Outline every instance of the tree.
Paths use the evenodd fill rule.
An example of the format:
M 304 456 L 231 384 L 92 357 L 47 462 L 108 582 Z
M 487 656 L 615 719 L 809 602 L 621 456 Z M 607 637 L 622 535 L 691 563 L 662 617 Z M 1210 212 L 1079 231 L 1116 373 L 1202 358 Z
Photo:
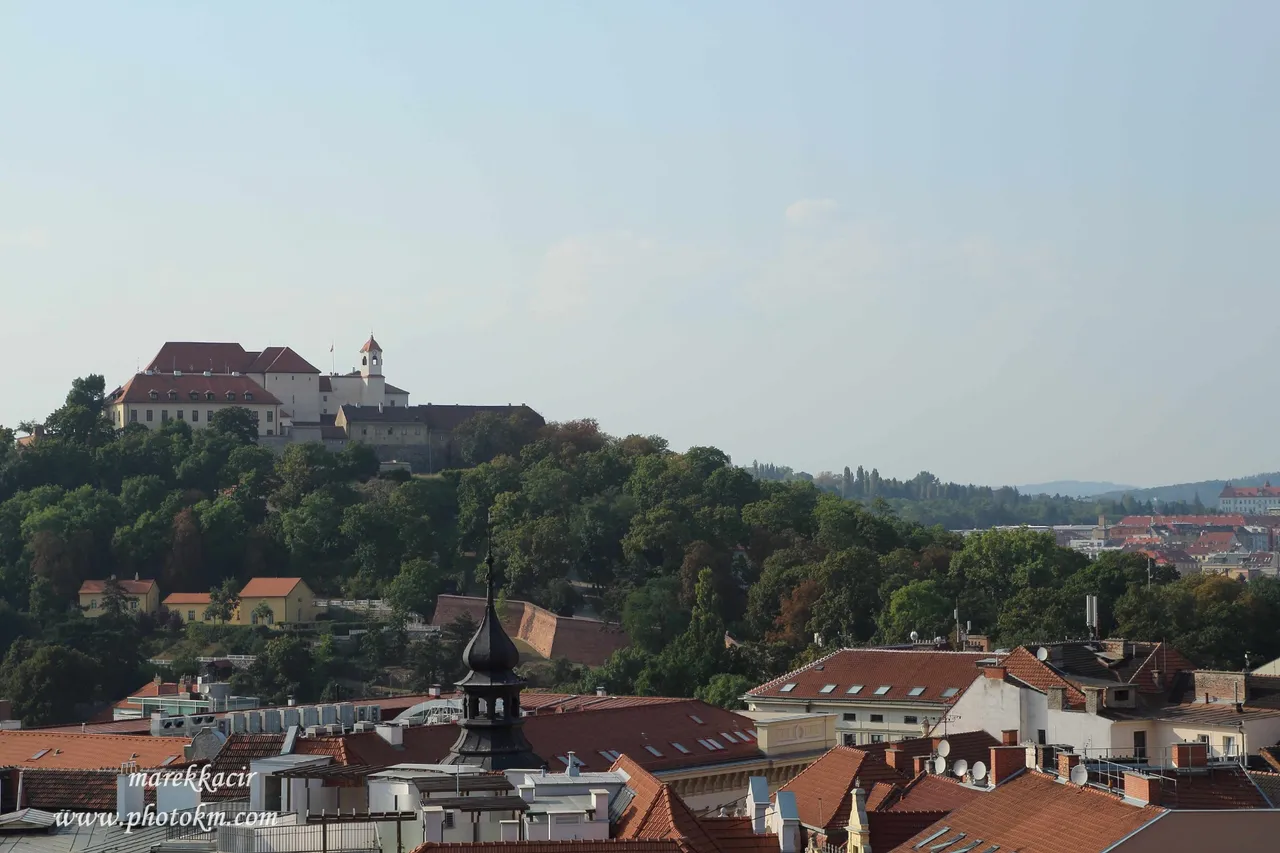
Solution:
M 677 578 L 660 576 L 654 578 L 628 595 L 623 606 L 621 622 L 632 643 L 651 654 L 658 654 L 688 626 L 689 611 L 680 605 L 680 583 Z
M 274 612 L 269 603 L 265 600 L 260 602 L 254 609 L 251 614 L 253 624 L 266 625 L 270 625 L 274 624 Z
M 724 673 L 720 673 L 713 676 L 709 682 L 696 690 L 695 697 L 710 704 L 731 710 L 741 710 L 747 706 L 741 697 L 757 683 L 747 676 Z
M 113 574 L 103 584 L 101 607 L 105 615 L 116 617 L 122 616 L 128 611 L 130 600 L 119 582 Z
M 245 407 L 235 406 L 221 408 L 213 414 L 206 427 L 206 431 L 231 437 L 240 445 L 253 444 L 257 442 L 259 433 L 259 425 L 254 419 L 251 411 Z
M 400 571 L 386 586 L 384 596 L 396 611 L 403 613 L 413 613 L 425 618 L 429 617 L 434 607 L 438 595 L 448 587 L 447 581 L 439 568 L 433 561 L 419 558 L 407 561 L 400 566 Z
M 940 592 L 938 581 L 930 579 L 913 581 L 896 590 L 891 596 L 880 626 L 880 638 L 887 643 L 907 642 L 912 631 L 925 640 L 948 635 L 953 623 L 951 602 Z
M 210 589 L 210 603 L 206 608 L 204 615 L 205 619 L 222 623 L 229 622 L 233 617 L 239 605 L 239 587 L 233 579 L 228 578 L 220 585 Z
M 95 663 L 82 652 L 60 645 L 35 645 L 28 641 L 20 641 L 11 647 L 0 668 L 0 687 L 13 703 L 12 713 L 29 725 L 42 725 L 70 721 L 75 718 L 78 706 L 91 698 L 93 687 L 96 682 Z

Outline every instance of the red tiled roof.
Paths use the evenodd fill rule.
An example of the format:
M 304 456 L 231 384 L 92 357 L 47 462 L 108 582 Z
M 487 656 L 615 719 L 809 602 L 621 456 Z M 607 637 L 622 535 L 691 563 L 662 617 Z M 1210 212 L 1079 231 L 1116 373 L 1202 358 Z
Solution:
M 1064 784 L 1045 774 L 1031 772 L 1022 774 L 943 817 L 893 849 L 893 853 L 913 853 L 914 844 L 947 827 L 948 831 L 935 839 L 940 844 L 964 832 L 966 841 L 983 839 L 979 849 L 998 844 L 1000 849 L 1028 853 L 1099 853 L 1166 812 L 1160 807 L 1127 805 L 1117 796 L 1087 788 Z
M 289 347 L 268 347 L 260 353 L 252 354 L 254 357 L 247 369 L 241 372 L 254 373 L 302 373 L 319 374 L 320 371 L 308 362 L 300 355 Z
M 210 772 L 226 774 L 248 772 L 250 761 L 280 754 L 285 740 L 285 734 L 264 733 L 264 734 L 231 734 L 210 763 Z M 214 791 L 206 792 L 201 796 L 210 800 L 227 800 L 242 799 L 248 796 L 248 788 L 234 788 L 223 786 Z
M 857 780 L 865 787 L 881 781 L 903 786 L 907 781 L 907 777 L 895 771 L 885 763 L 881 754 L 852 747 L 836 746 L 779 789 L 794 792 L 801 822 L 812 829 L 842 831 L 848 822 L 851 806 L 851 792 Z
M 371 334 L 367 342 L 361 347 L 360 351 L 362 353 L 375 351 L 382 351 L 382 349 Z
M 1237 487 L 1227 483 L 1220 494 L 1221 498 L 1242 497 L 1280 497 L 1280 487 L 1273 487 L 1268 480 L 1263 486 L 1243 487 Z
M 183 748 L 191 743 L 189 739 L 178 737 L 140 737 L 115 735 L 82 734 L 42 730 L 0 730 L 0 767 L 77 769 L 117 769 L 126 762 L 133 761 L 142 769 L 185 764 Z
M 956 779 L 939 775 L 922 773 L 909 783 L 895 802 L 887 808 L 888 811 L 899 812 L 941 811 L 950 812 L 967 804 L 983 794 L 976 789 L 964 785 Z
M 702 817 L 699 823 L 721 853 L 776 853 L 780 848 L 779 839 L 773 833 L 755 834 L 750 818 L 720 817 Z
M 33 808 L 46 811 L 107 812 L 116 811 L 118 769 L 110 770 L 13 769 L 9 771 L 9 779 L 6 783 L 16 797 L 20 773 L 22 802 L 16 808 Z M 144 802 L 155 804 L 155 788 L 147 786 L 144 791 Z
M 1085 707 L 1085 697 L 1083 692 L 1052 668 L 1040 660 L 1025 647 L 1018 647 L 1004 657 L 1000 664 L 1009 675 L 1042 693 L 1047 693 L 1050 687 L 1065 687 L 1068 707 Z
M 801 669 L 754 688 L 748 695 L 781 699 L 837 701 L 855 698 L 859 701 L 887 701 L 950 704 L 978 677 L 977 662 L 992 657 L 987 653 L 921 650 L 874 649 L 844 649 L 833 653 Z M 943 692 L 953 687 L 959 692 L 944 698 Z M 915 697 L 909 694 L 918 686 L 925 690 Z M 862 687 L 855 695 L 848 694 L 849 689 L 858 685 Z M 881 695 L 876 693 L 881 686 L 889 686 L 889 690 Z M 821 692 L 826 685 L 835 685 L 829 693 Z M 796 685 L 785 693 L 782 688 L 788 683 Z
M 169 372 L 176 370 L 193 373 L 208 371 L 219 373 L 244 372 L 252 360 L 252 354 L 246 352 L 240 344 L 225 342 L 166 342 L 154 358 L 144 369 Z
M 119 585 L 126 594 L 135 595 L 145 595 L 156 585 L 156 581 L 149 579 L 142 580 L 118 580 Z M 106 580 L 85 580 L 79 591 L 80 595 L 89 594 L 100 594 L 104 592 Z
M 162 602 L 165 606 L 176 605 L 209 605 L 211 601 L 210 593 L 204 592 L 202 593 L 172 593 L 164 598 Z
M 118 402 L 182 405 L 202 405 L 207 402 L 225 404 L 229 402 L 236 403 L 279 405 L 280 401 L 248 376 L 219 375 L 205 376 L 200 373 L 185 373 L 179 376 L 168 373 L 155 373 L 151 375 L 139 373 L 127 381 L 124 386 L 114 391 L 107 401 L 109 405 Z M 169 399 L 170 390 L 177 394 L 176 399 Z M 235 394 L 234 400 L 228 400 L 227 393 Z M 215 396 L 213 400 L 206 399 L 209 392 Z M 245 400 L 245 393 L 251 394 L 253 399 Z M 154 400 L 149 396 L 153 390 L 157 396 Z M 194 391 L 196 399 L 190 397 Z
M 890 850 L 915 835 L 923 829 L 946 816 L 949 812 L 941 811 L 920 811 L 916 812 L 876 811 L 867 814 L 872 851 Z M 981 853 L 986 853 L 981 847 L 976 849 Z
M 1155 525 L 1169 525 L 1178 524 L 1194 526 L 1242 526 L 1245 522 L 1243 515 L 1185 515 L 1183 516 L 1128 516 L 1122 519 L 1116 526 L 1134 526 L 1149 527 Z
M 1206 774 L 1180 774 L 1173 770 L 1165 770 L 1159 774 L 1166 780 L 1161 784 L 1160 805 L 1169 809 L 1189 810 L 1254 809 L 1271 808 L 1271 804 L 1248 773 L 1237 765 L 1210 768 Z
M 1204 532 L 1197 539 L 1195 544 L 1200 544 L 1223 549 L 1228 548 L 1235 543 L 1235 534 L 1228 531 L 1221 532 Z
M 868 812 L 878 810 L 886 806 L 900 794 L 900 788 L 893 783 L 885 782 L 875 782 L 867 793 L 865 807 Z
M 901 752 L 909 762 L 918 757 L 936 754 L 943 739 L 948 743 L 948 760 L 952 762 L 962 758 L 972 764 L 978 761 L 987 761 L 990 756 L 990 747 L 1000 745 L 1000 740 L 983 730 L 964 732 L 950 732 L 945 737 L 936 734 L 927 737 L 911 738 L 887 744 L 867 745 L 859 747 L 865 751 L 884 753 L 888 762 L 887 751 L 891 749 Z M 909 768 L 903 771 L 908 778 L 912 775 L 909 764 L 895 766 Z
M 296 586 L 301 582 L 301 578 L 295 577 L 290 578 L 258 577 L 250 580 L 240 592 L 241 599 L 258 597 L 265 598 L 272 598 L 285 597 L 291 594 Z
M 553 841 L 522 841 L 462 842 L 443 843 L 427 842 L 414 849 L 411 853 L 479 853 L 486 850 L 495 853 L 705 853 L 701 850 L 692 850 L 676 840 L 617 839 L 597 840 L 574 839 Z

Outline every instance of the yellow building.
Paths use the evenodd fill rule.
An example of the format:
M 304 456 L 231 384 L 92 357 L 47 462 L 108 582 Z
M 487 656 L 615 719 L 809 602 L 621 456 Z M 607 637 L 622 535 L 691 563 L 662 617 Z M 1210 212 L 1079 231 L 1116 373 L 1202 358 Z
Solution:
M 139 580 L 135 576 L 134 580 L 117 580 L 127 601 L 126 606 L 129 612 L 144 612 L 153 613 L 158 612 L 160 603 L 158 586 L 154 580 Z M 88 617 L 96 617 L 104 614 L 104 592 L 106 580 L 86 580 L 79 591 L 79 605 Z
M 177 613 L 184 622 L 197 622 L 204 623 L 212 620 L 207 619 L 205 613 L 211 602 L 210 592 L 202 593 L 173 593 L 165 597 L 162 603 L 168 611 Z M 230 622 L 237 622 L 234 614 Z
M 271 610 L 271 615 L 265 619 L 265 624 L 270 624 L 314 621 L 318 610 L 314 602 L 314 595 L 302 579 L 296 578 L 255 578 L 249 581 L 241 591 L 239 609 L 235 620 L 237 624 L 250 625 L 262 623 L 257 612 L 261 604 L 265 603 Z

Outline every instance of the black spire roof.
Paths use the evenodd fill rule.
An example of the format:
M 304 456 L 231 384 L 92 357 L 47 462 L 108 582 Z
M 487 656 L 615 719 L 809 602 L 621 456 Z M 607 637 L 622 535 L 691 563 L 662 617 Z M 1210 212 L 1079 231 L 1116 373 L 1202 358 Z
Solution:
M 463 659 L 470 671 L 458 685 L 464 687 L 469 684 L 524 684 L 514 671 L 519 662 L 519 651 L 502 626 L 495 607 L 495 591 L 493 557 L 491 553 L 485 558 L 488 572 L 485 611 L 477 630 L 463 651 Z

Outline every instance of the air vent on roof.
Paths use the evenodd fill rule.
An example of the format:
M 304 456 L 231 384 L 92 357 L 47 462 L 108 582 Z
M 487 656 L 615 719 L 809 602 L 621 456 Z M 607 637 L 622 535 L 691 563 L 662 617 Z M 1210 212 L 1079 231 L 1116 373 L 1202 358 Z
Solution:
M 241 375 L 239 371 L 232 371 L 231 375 L 234 377 L 238 377 Z
M 183 375 L 181 370 L 175 369 L 174 368 L 173 374 L 175 377 L 179 377 Z
M 203 376 L 208 377 L 212 377 L 213 375 L 212 371 L 211 370 L 207 370 L 203 372 Z

